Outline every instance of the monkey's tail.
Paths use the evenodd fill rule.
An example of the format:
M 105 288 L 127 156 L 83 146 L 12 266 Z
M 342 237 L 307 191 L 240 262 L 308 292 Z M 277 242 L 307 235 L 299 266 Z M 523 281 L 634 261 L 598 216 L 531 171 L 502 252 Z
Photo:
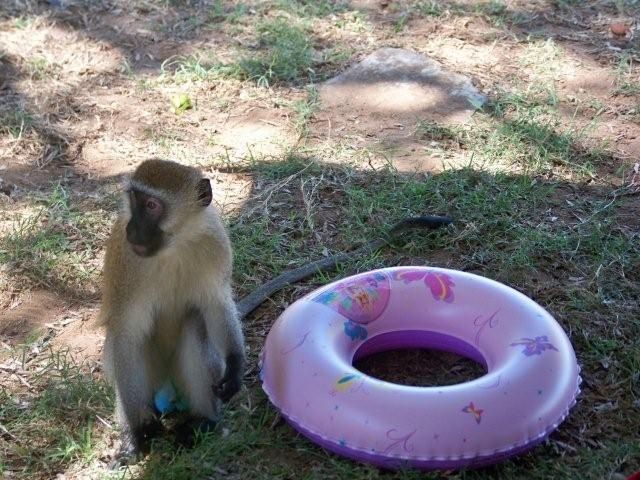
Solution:
M 418 228 L 425 228 L 434 229 L 451 224 L 453 220 L 449 217 L 443 216 L 428 216 L 410 217 L 402 220 L 391 227 L 389 231 L 390 234 L 394 234 L 411 229 Z
M 406 218 L 392 226 L 385 237 L 373 240 L 354 250 L 333 255 L 285 272 L 264 284 L 240 300 L 237 304 L 239 316 L 242 320 L 273 294 L 285 287 L 317 273 L 331 271 L 340 263 L 355 258 L 364 256 L 381 248 L 389 243 L 393 237 L 406 231 L 417 228 L 435 229 L 453 223 L 451 217 L 433 216 L 419 216 Z

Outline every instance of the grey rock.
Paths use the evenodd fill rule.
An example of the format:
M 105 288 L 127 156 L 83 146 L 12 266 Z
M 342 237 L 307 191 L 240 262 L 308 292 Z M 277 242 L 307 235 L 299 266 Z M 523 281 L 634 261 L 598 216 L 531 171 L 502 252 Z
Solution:
M 475 110 L 483 105 L 486 99 L 465 76 L 447 71 L 436 61 L 412 51 L 394 48 L 384 48 L 374 52 L 339 75 L 325 82 L 320 88 L 320 96 L 323 108 L 331 108 L 358 114 L 374 114 L 379 118 L 387 115 L 412 114 L 416 117 L 437 121 L 459 123 L 465 122 Z

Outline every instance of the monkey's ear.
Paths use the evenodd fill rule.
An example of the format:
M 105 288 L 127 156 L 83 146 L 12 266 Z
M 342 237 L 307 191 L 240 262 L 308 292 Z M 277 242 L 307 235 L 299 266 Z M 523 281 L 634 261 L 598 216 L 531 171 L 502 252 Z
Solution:
M 198 195 L 198 203 L 202 206 L 207 206 L 211 203 L 212 199 L 212 191 L 209 179 L 203 178 L 198 183 L 197 189 Z

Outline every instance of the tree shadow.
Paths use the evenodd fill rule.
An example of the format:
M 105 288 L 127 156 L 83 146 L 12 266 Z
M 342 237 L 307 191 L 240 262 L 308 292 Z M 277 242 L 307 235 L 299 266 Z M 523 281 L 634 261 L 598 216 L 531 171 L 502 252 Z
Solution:
M 23 136 L 34 135 L 38 144 L 42 145 L 41 152 L 35 152 L 31 165 L 26 165 L 22 168 L 17 168 L 15 172 L 8 171 L 2 172 L 8 179 L 22 178 L 27 171 L 43 169 L 51 164 L 57 165 L 65 161 L 69 154 L 69 148 L 70 140 L 64 132 L 32 107 L 30 99 L 20 92 L 15 82 L 28 77 L 28 73 L 20 66 L 18 60 L 12 56 L 0 50 L 0 86 L 0 97 L 2 104 L 0 111 L 0 132 L 12 136 L 16 145 Z M 9 158 L 15 145 L 3 154 Z
M 561 458 L 577 473 L 594 443 L 607 447 L 635 438 L 624 419 L 632 414 L 637 388 L 633 379 L 634 357 L 627 354 L 637 348 L 635 314 L 640 296 L 640 252 L 633 232 L 619 216 L 609 190 L 599 186 L 534 178 L 526 175 L 495 173 L 469 168 L 428 175 L 403 175 L 390 170 L 345 167 L 299 156 L 289 165 L 278 159 L 244 167 L 254 180 L 249 201 L 230 222 L 237 262 L 236 281 L 245 293 L 282 270 L 320 257 L 323 250 L 348 249 L 383 233 L 386 226 L 408 215 L 442 213 L 454 216 L 456 223 L 450 231 L 410 233 L 376 255 L 342 264 L 334 274 L 318 276 L 284 290 L 267 302 L 243 324 L 250 351 L 250 370 L 247 374 L 247 391 L 229 408 L 219 431 L 203 439 L 194 449 L 179 451 L 160 445 L 134 478 L 167 478 L 175 474 L 218 475 L 221 471 L 247 479 L 251 472 L 320 472 L 326 476 L 340 469 L 359 472 L 361 467 L 334 456 L 325 456 L 319 447 L 297 438 L 289 426 L 278 425 L 256 376 L 257 355 L 275 318 L 288 304 L 333 278 L 384 266 L 403 265 L 435 265 L 476 273 L 511 285 L 549 310 L 570 336 L 586 381 L 577 406 L 545 445 L 507 462 L 468 474 L 470 479 L 491 475 L 527 476 L 538 464 L 553 465 Z M 301 465 L 273 460 L 268 445 L 298 457 L 300 448 L 309 453 L 301 457 Z M 316 185 L 314 206 L 310 213 L 307 207 L 309 200 L 300 185 Z M 245 240 L 258 237 L 278 239 L 276 244 L 262 245 Z M 603 398 L 616 398 L 618 409 L 601 408 Z M 391 361 L 389 370 L 400 364 Z M 211 460 L 193 463 L 195 458 Z M 263 265 L 253 269 L 252 262 Z
M 467 271 L 495 279 L 519 290 L 549 310 L 571 338 L 586 383 L 577 405 L 546 444 L 504 463 L 466 474 L 471 478 L 512 475 L 517 479 L 544 462 L 550 470 L 561 457 L 571 471 L 582 471 L 585 452 L 589 452 L 595 442 L 612 448 L 616 441 L 634 437 L 623 419 L 632 409 L 638 386 L 620 387 L 632 379 L 633 360 L 626 354 L 635 346 L 633 311 L 638 308 L 640 252 L 633 240 L 640 232 L 633 233 L 611 202 L 611 191 L 605 187 L 512 174 L 493 173 L 467 168 L 422 177 L 321 163 L 312 158 L 299 158 L 300 163 L 287 171 L 280 161 L 262 162 L 257 168 L 247 167 L 255 180 L 251 198 L 230 226 L 237 253 L 236 281 L 245 293 L 253 288 L 241 278 L 248 274 L 252 285 L 260 284 L 285 269 L 320 258 L 323 247 L 345 249 L 367 241 L 404 215 L 447 213 L 457 219 L 451 231 L 411 233 L 369 258 L 351 260 L 330 274 L 318 276 L 285 289 L 266 302 L 244 324 L 252 366 L 257 363 L 257 355 L 274 320 L 287 305 L 332 279 L 384 266 L 403 265 L 431 265 Z M 286 425 L 268 428 L 260 422 L 270 410 L 254 371 L 246 377 L 251 401 L 244 397 L 229 409 L 221 430 L 191 450 L 178 453 L 167 466 L 166 450 L 154 452 L 146 468 L 137 478 L 159 478 L 174 466 L 179 469 L 226 439 L 223 429 L 230 428 L 233 442 L 238 442 L 238 414 L 262 440 L 259 446 L 250 439 L 236 446 L 252 458 L 239 461 L 235 455 L 209 455 L 220 463 L 205 467 L 204 475 L 218 470 L 241 477 L 255 471 L 271 472 L 265 445 L 269 444 L 293 454 L 298 447 L 320 453 L 320 449 L 305 440 L 293 440 L 295 432 Z M 327 183 L 317 187 L 319 199 L 314 210 L 317 228 L 313 232 L 306 227 L 304 196 L 296 186 L 320 177 Z M 340 458 L 310 455 L 301 470 L 327 474 L 343 467 L 358 472 L 358 466 Z M 242 240 L 253 229 L 260 229 L 257 236 L 281 239 L 276 245 L 247 247 Z M 405 377 L 396 371 L 407 356 L 398 352 L 377 375 L 390 378 Z M 269 185 L 288 180 L 280 190 L 270 191 L 267 224 L 262 209 L 253 210 Z M 617 398 L 618 409 L 600 409 L 597 420 L 592 415 L 605 398 Z M 271 255 L 282 254 L 296 263 L 266 261 L 265 248 L 272 248 Z M 448 360 L 435 357 L 426 369 L 436 370 Z M 603 355 L 618 366 L 615 373 L 602 365 Z M 359 196 L 372 208 L 364 214 L 359 208 Z M 262 268 L 254 269 L 249 262 L 262 258 Z M 295 240 L 288 232 L 295 231 L 304 233 Z M 413 368 L 409 368 L 412 378 L 422 376 Z M 305 159 L 311 166 L 303 172 Z M 633 462 L 622 469 L 632 471 Z M 618 317 L 615 327 L 608 322 Z M 323 230 L 322 221 L 331 227 Z

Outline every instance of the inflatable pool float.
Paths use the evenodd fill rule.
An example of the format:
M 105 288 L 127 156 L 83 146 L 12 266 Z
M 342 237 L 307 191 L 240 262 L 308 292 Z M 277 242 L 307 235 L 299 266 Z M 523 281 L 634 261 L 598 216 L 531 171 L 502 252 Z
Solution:
M 521 293 L 494 281 L 466 272 L 424 267 L 396 267 L 368 272 L 334 282 L 298 300 L 283 312 L 269 332 L 260 360 L 260 375 L 264 392 L 287 421 L 300 433 L 334 453 L 385 468 L 454 469 L 487 465 L 528 450 L 546 438 L 565 419 L 579 392 L 580 376 L 573 347 L 559 324 L 541 307 Z M 471 381 L 451 386 L 417 387 L 398 385 L 367 376 L 353 367 L 354 360 L 382 351 L 402 348 L 432 348 L 457 353 L 483 364 L 487 374 Z

